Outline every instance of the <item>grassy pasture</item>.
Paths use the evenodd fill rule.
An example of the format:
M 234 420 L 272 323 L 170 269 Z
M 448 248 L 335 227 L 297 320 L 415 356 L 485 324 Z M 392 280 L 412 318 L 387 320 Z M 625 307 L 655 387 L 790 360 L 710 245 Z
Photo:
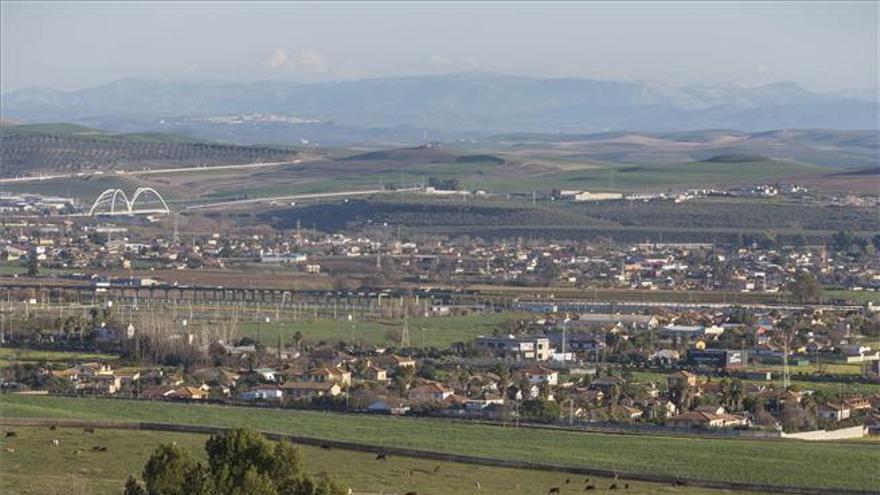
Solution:
M 258 429 L 321 438 L 462 454 L 649 473 L 733 481 L 746 481 L 796 486 L 876 489 L 880 480 L 876 467 L 880 461 L 880 449 L 869 443 L 815 443 L 795 441 L 773 441 L 603 434 L 499 427 L 452 421 L 343 415 L 314 412 L 141 402 L 136 401 L 20 396 L 6 396 L 0 403 L 0 417 L 70 418 L 127 421 L 148 421 L 233 427 L 247 425 Z
M 80 428 L 60 428 L 52 432 L 46 428 L 8 428 L 18 435 L 13 439 L 2 439 L 4 451 L 0 451 L 4 473 L 0 478 L 0 492 L 23 495 L 88 493 L 98 495 L 118 494 L 128 475 L 138 476 L 150 454 L 159 444 L 174 442 L 190 450 L 204 460 L 204 445 L 208 435 L 144 431 L 106 430 L 97 429 L 94 435 L 86 435 Z M 561 473 L 500 468 L 390 456 L 386 462 L 377 462 L 372 454 L 335 449 L 330 451 L 310 446 L 299 446 L 301 457 L 309 473 L 326 472 L 342 485 L 351 488 L 356 493 L 403 493 L 409 491 L 428 494 L 445 495 L 476 493 L 474 482 L 480 482 L 480 494 L 495 495 L 545 493 L 550 486 L 560 486 L 563 493 L 582 493 L 585 477 Z M 630 482 L 629 493 L 636 495 L 659 494 L 712 495 L 730 492 L 692 487 L 683 488 L 650 483 Z M 603 490 L 613 482 L 608 479 L 591 477 L 590 482 Z M 108 446 L 108 453 L 91 452 L 94 445 Z M 52 439 L 59 439 L 59 447 L 52 446 Z M 15 453 L 5 452 L 5 447 L 14 447 Z M 565 484 L 565 478 L 572 480 L 572 484 Z
M 6 366 L 13 363 L 29 363 L 46 362 L 50 364 L 66 364 L 72 361 L 111 361 L 119 358 L 117 355 L 110 354 L 87 352 L 47 351 L 39 350 L 32 350 L 16 348 L 0 348 L 0 366 Z
M 304 342 L 314 344 L 322 341 L 329 342 L 345 341 L 350 343 L 354 334 L 354 340 L 364 344 L 382 346 L 399 345 L 399 338 L 403 325 L 403 319 L 394 320 L 348 321 L 344 312 L 340 309 L 340 317 L 336 319 L 306 319 L 265 323 L 249 322 L 241 324 L 240 335 L 256 338 L 258 332 L 262 341 L 272 345 L 281 337 L 284 342 L 291 342 L 295 333 L 300 332 L 303 336 Z M 506 320 L 516 318 L 518 313 L 496 313 L 475 315 L 414 318 L 408 321 L 411 346 L 444 348 L 455 342 L 469 341 L 480 335 L 490 335 Z

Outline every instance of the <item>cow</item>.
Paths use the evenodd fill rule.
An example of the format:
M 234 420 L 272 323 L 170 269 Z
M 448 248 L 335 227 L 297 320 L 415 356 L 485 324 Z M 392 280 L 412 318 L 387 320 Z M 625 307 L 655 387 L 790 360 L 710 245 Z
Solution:
M 52 445 L 55 446 L 59 446 L 60 444 L 59 440 L 57 439 L 53 439 L 52 441 Z
M 560 494 L 561 492 L 560 488 L 558 487 L 551 487 L 548 491 L 548 495 L 555 494 Z
M 387 460 L 387 458 L 386 454 L 382 453 L 383 454 L 377 454 L 376 459 L 377 460 L 383 460 L 381 461 Z
M 595 485 L 589 484 L 585 487 L 584 491 L 592 491 L 596 489 Z
M 8 431 L 5 433 L 5 437 L 7 438 L 16 437 L 16 432 L 12 431 Z
M 84 433 L 89 434 L 94 434 L 95 432 L 94 428 L 85 428 L 84 431 Z

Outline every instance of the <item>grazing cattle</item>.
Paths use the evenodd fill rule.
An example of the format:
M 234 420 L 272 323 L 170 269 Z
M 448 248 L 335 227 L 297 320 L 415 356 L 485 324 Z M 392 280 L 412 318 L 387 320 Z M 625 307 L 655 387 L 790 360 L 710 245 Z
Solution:
M 413 491 L 409 491 L 408 493 L 407 491 L 405 495 L 418 495 L 417 492 Z
M 49 426 L 49 430 L 53 431 L 57 429 L 57 425 L 54 424 Z
M 93 451 L 98 452 L 107 452 L 108 448 L 105 446 L 94 446 L 93 449 Z
M 80 449 L 75 449 L 73 452 L 74 455 L 78 455 L 82 453 L 83 451 Z
M 624 489 L 627 490 L 628 490 L 630 486 L 628 485 L 630 484 L 626 483 L 624 485 Z
M 376 456 L 376 460 L 387 460 L 387 458 L 386 454 L 379 454 Z
M 433 473 L 439 473 L 441 469 L 441 465 L 435 465 L 433 469 Z
M 60 444 L 59 440 L 57 439 L 53 439 L 52 441 L 52 445 L 55 446 L 59 446 Z
M 584 483 L 588 483 L 590 482 L 590 478 L 585 478 L 584 481 Z
M 608 489 L 611 490 L 616 490 L 618 488 L 616 483 L 612 483 L 609 487 Z
M 572 481 L 568 478 L 565 479 L 565 484 L 570 484 L 571 482 Z
M 331 447 L 325 444 L 323 444 L 321 445 L 320 446 L 321 449 L 329 450 L 330 448 Z
M 15 453 L 15 449 L 10 447 L 6 448 L 6 450 L 8 453 Z
M 16 432 L 12 431 L 8 431 L 5 433 L 5 437 L 8 438 L 12 437 L 16 437 Z
M 673 486 L 685 486 L 686 484 L 686 483 L 680 480 L 676 480 L 673 482 Z
M 84 431 L 84 433 L 90 434 L 94 434 L 95 432 L 94 428 L 85 428 Z
M 596 488 L 594 485 L 590 484 L 585 487 L 584 491 L 592 491 L 596 489 Z
M 474 487 L 477 491 L 481 490 L 481 486 L 478 480 L 474 482 Z
M 553 494 L 560 494 L 561 492 L 560 488 L 558 487 L 551 487 L 548 491 L 548 495 Z

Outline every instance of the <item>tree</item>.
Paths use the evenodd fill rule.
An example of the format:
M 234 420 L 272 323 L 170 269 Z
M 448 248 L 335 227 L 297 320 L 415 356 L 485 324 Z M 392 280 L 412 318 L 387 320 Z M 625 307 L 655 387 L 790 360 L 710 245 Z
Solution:
M 446 190 L 450 191 L 459 190 L 461 186 L 458 178 L 452 178 L 442 179 L 435 177 L 430 177 L 427 184 L 437 190 Z
M 297 449 L 287 441 L 273 442 L 254 430 L 238 429 L 219 435 L 212 436 L 205 445 L 208 461 L 207 466 L 195 461 L 188 451 L 175 445 L 163 445 L 156 449 L 144 468 L 143 474 L 145 489 L 132 477 L 125 484 L 125 495 L 335 495 L 341 495 L 345 491 L 324 475 L 315 481 L 305 473 Z
M 745 396 L 741 381 L 736 378 L 732 379 L 732 380 L 725 378 L 720 381 L 721 404 L 730 411 L 738 411 L 742 409 Z
M 522 416 L 528 420 L 543 423 L 550 423 L 558 421 L 561 415 L 561 410 L 559 404 L 553 401 L 538 399 L 524 401 L 520 409 Z
M 806 271 L 801 271 L 796 274 L 794 281 L 789 286 L 789 290 L 794 298 L 801 303 L 817 301 L 821 300 L 822 288 L 815 276 Z
M 33 277 L 39 274 L 39 262 L 37 256 L 36 250 L 32 250 L 28 257 L 27 272 L 27 276 Z
M 151 456 L 144 468 L 143 475 L 148 495 L 189 495 L 183 489 L 191 471 L 196 470 L 197 463 L 186 449 L 173 444 L 165 444 L 159 446 Z
M 128 480 L 127 480 L 125 485 L 123 495 L 147 495 L 144 489 L 133 476 L 129 476 Z

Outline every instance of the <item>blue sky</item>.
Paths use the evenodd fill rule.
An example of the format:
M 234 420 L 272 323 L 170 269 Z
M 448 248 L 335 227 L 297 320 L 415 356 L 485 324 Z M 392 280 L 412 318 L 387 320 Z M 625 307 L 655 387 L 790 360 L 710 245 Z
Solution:
M 500 2 L 469 3 L 451 2 L 289 3 L 183 2 L 177 3 L 125 2 L 19 2 L 3 0 L 0 10 L 0 83 L 3 93 L 32 85 L 76 89 L 127 77 L 179 80 L 225 80 L 242 81 L 272 79 L 304 81 L 352 79 L 481 70 L 540 77 L 575 77 L 622 80 L 651 80 L 671 85 L 726 83 L 752 85 L 791 80 L 809 89 L 824 92 L 878 88 L 878 2 L 558 2 L 554 3 Z

